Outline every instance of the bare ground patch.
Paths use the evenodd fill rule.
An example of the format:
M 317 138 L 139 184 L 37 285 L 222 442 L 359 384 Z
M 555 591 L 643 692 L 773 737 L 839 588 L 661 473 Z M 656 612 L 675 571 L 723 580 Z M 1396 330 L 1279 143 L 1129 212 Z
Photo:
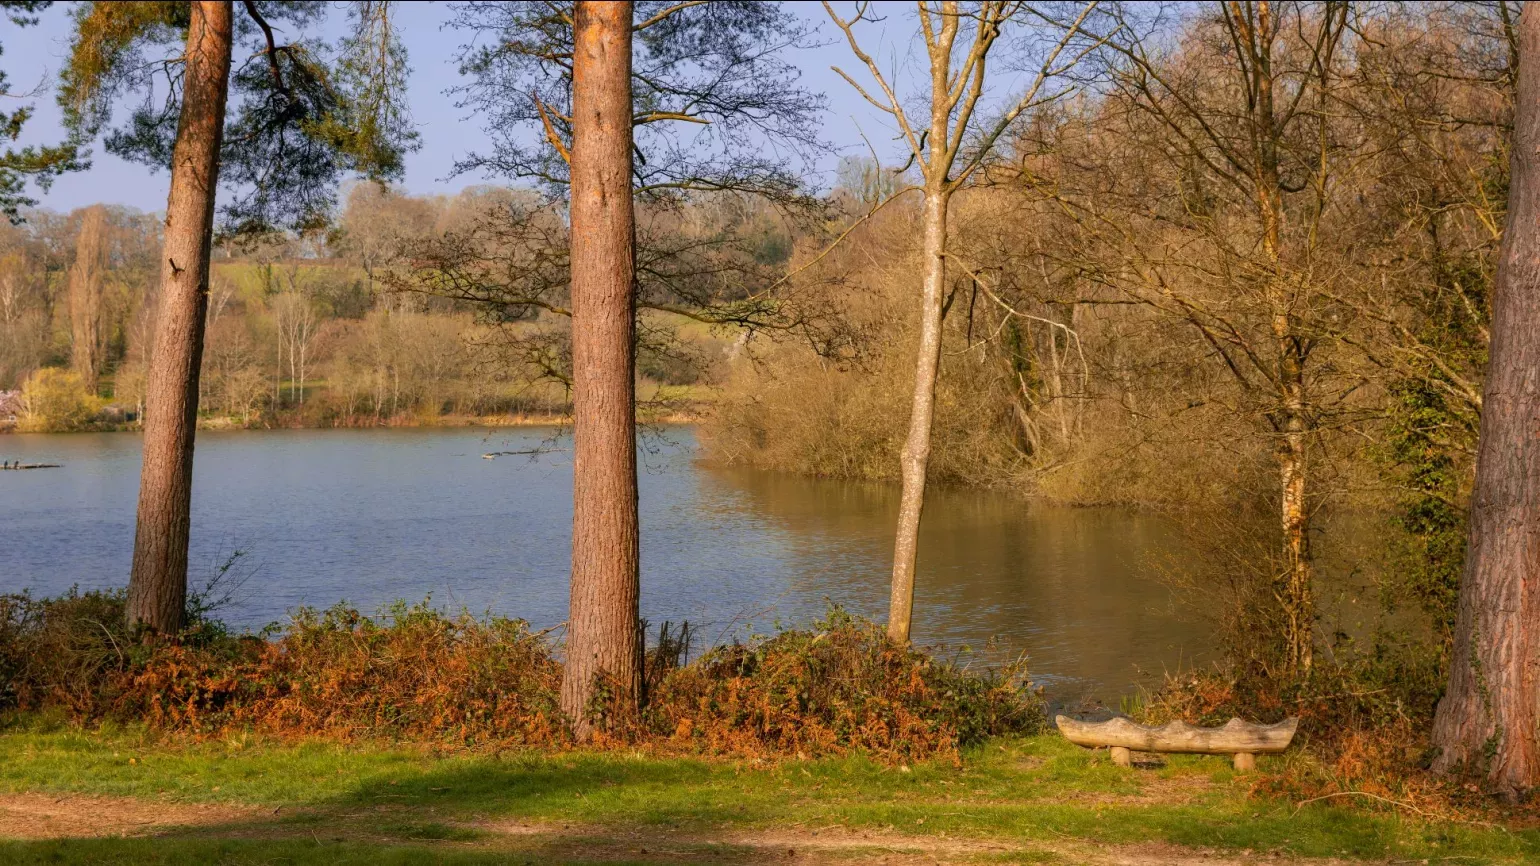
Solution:
M 1068 864 L 1076 866 L 1233 866 L 1348 866 L 1349 861 L 1292 857 L 1267 853 L 1210 851 L 1166 844 L 1120 845 L 1094 844 L 1065 839 L 1021 841 L 920 836 L 879 829 L 866 830 L 837 826 L 821 828 L 725 829 L 716 832 L 670 831 L 666 829 L 544 825 L 525 821 L 481 823 L 476 827 L 492 835 L 511 834 L 527 844 L 538 839 L 544 852 L 590 860 L 658 859 L 665 862 L 720 863 L 849 864 L 964 864 L 999 861 Z
M 1242 866 L 1261 863 L 1277 866 L 1344 866 L 1347 860 L 1299 858 L 1262 853 L 1200 850 L 1165 844 L 1123 845 L 1093 844 L 1067 838 L 1029 841 L 957 838 L 838 826 L 708 830 L 647 826 L 615 826 L 505 819 L 471 822 L 446 822 L 431 810 L 396 807 L 290 813 L 259 807 L 180 803 L 112 797 L 26 793 L 0 795 L 0 838 L 31 840 L 165 835 L 209 838 L 314 839 L 317 845 L 362 841 L 502 852 L 519 862 L 553 864 L 571 860 L 727 864 L 947 864 L 1008 861 L 1096 866 Z M 422 826 L 468 830 L 468 839 L 419 838 L 409 831 L 414 821 Z M 381 820 L 401 819 L 394 833 Z
M 240 806 L 164 802 L 120 797 L 96 797 L 32 793 L 0 794 L 0 837 L 30 840 L 61 838 L 115 837 L 156 834 L 174 828 L 204 827 L 251 819 L 264 811 Z

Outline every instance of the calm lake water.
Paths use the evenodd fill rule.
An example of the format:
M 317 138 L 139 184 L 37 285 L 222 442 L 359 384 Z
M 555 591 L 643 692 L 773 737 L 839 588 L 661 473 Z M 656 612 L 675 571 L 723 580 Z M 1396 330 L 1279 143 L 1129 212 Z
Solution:
M 398 599 L 519 616 L 542 628 L 565 620 L 571 511 L 570 445 L 546 429 L 200 432 L 193 502 L 192 581 L 199 586 L 236 551 L 243 584 L 225 618 L 258 627 L 301 605 L 328 606 L 342 598 L 368 611 Z M 1110 699 L 1205 654 L 1202 628 L 1185 620 L 1157 576 L 1158 564 L 1182 552 L 1159 519 L 1121 510 L 1044 508 L 1005 496 L 941 489 L 927 503 L 922 531 L 915 640 L 951 648 L 996 646 L 1029 653 L 1034 676 L 1062 701 L 1092 696 Z M 688 429 L 676 429 L 646 450 L 641 484 L 643 615 L 653 622 L 690 620 L 708 641 L 808 623 L 834 602 L 878 619 L 885 615 L 897 489 L 703 466 Z M 61 469 L 0 473 L 0 591 L 32 590 L 40 594 L 125 585 L 130 561 L 140 454 L 138 434 L 0 436 L 0 459 L 62 463 Z M 541 450 L 545 453 L 482 459 L 484 452 Z

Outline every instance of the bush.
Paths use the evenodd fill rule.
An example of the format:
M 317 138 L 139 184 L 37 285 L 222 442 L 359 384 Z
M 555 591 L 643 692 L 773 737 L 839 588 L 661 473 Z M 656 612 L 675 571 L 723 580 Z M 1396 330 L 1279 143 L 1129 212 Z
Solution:
M 101 401 L 86 388 L 80 376 L 75 372 L 59 368 L 41 368 L 32 374 L 23 385 L 23 393 L 26 409 L 19 426 L 21 430 L 35 432 L 69 432 L 87 428 L 101 411 Z
M 1219 725 L 1233 717 L 1272 723 L 1293 715 L 1301 719 L 1294 749 L 1254 778 L 1254 790 L 1265 795 L 1300 800 L 1351 793 L 1369 794 L 1364 803 L 1400 802 L 1431 815 L 1456 816 L 1474 803 L 1458 780 L 1439 779 L 1425 772 L 1432 754 L 1429 737 L 1433 714 L 1444 681 L 1441 660 L 1437 649 L 1381 643 L 1361 652 L 1346 646 L 1337 646 L 1334 660 L 1318 662 L 1309 679 L 1290 681 L 1232 670 L 1214 670 L 1169 677 L 1159 690 L 1146 698 L 1136 715 L 1139 721 L 1156 724 L 1178 718 L 1197 725 Z
M 38 600 L 26 593 L 0 596 L 0 709 L 13 708 L 31 709 L 56 708 L 80 719 L 101 716 L 104 705 L 114 702 L 118 674 L 130 665 L 126 652 L 134 647 L 124 623 L 124 594 L 120 592 L 80 594 L 74 590 L 56 599 Z
M 768 639 L 718 648 L 666 677 L 649 704 L 645 717 L 652 734 L 670 744 L 713 754 L 807 756 L 863 752 L 892 763 L 938 756 L 956 758 L 958 750 L 992 735 L 1039 730 L 1043 721 L 1041 706 L 1016 667 L 999 672 L 976 673 L 914 649 L 891 644 L 878 626 L 835 609 L 811 630 L 787 631 Z
M 564 738 L 556 701 L 560 672 L 547 643 L 518 620 L 446 616 L 425 606 L 398 605 L 377 621 L 341 604 L 324 612 L 302 609 L 274 640 L 265 635 L 233 636 L 220 623 L 196 619 L 179 641 L 151 646 L 137 645 L 125 625 L 123 592 L 71 593 L 56 599 L 35 599 L 26 594 L 0 596 L 0 709 L 61 710 L 79 722 L 116 721 L 143 722 L 160 729 L 210 733 L 239 728 L 277 735 L 376 736 L 473 744 L 485 742 L 547 744 Z
M 243 728 L 273 735 L 325 736 L 343 739 L 378 737 L 461 745 L 551 745 L 565 742 L 565 728 L 558 707 L 560 670 L 548 644 L 529 630 L 525 621 L 502 618 L 449 617 L 424 605 L 396 605 L 378 621 L 342 604 L 322 612 L 302 608 L 275 641 L 247 636 L 201 646 L 186 641 L 157 651 L 145 664 L 127 673 L 132 682 L 112 710 L 116 716 L 147 721 L 157 727 L 209 733 Z
M 463 747 L 561 747 L 571 744 L 559 703 L 561 668 L 552 645 L 521 620 L 448 616 L 427 606 L 397 605 L 377 619 L 341 604 L 321 613 L 302 608 L 284 628 L 260 635 L 232 636 L 220 623 L 198 618 L 179 642 L 139 646 L 123 624 L 123 593 L 71 593 L 56 599 L 35 599 L 27 594 L 0 596 L 0 709 L 62 712 L 79 723 L 138 722 L 159 730 L 207 735 L 247 730 L 276 736 L 393 739 Z M 596 745 L 753 757 L 863 753 L 891 762 L 957 756 L 959 749 L 992 734 L 1033 730 L 1043 721 L 1038 703 L 1015 669 L 980 674 L 888 642 L 879 627 L 836 610 L 813 628 L 712 650 L 690 665 L 679 664 L 687 649 L 680 633 L 664 631 L 648 662 L 649 705 L 639 721 L 601 734 Z

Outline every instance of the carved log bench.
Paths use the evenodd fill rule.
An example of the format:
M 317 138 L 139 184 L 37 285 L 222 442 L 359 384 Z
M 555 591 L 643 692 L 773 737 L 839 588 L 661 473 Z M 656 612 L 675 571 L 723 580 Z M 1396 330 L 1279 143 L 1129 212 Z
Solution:
M 1177 753 L 1232 754 L 1235 770 L 1242 771 L 1255 769 L 1255 754 L 1283 752 L 1289 746 L 1297 729 L 1299 718 L 1290 718 L 1278 723 L 1267 725 L 1247 722 L 1232 718 L 1225 726 L 1211 728 L 1195 727 L 1178 720 L 1159 727 L 1138 725 L 1123 717 L 1101 722 L 1083 722 L 1059 715 L 1054 718 L 1059 731 L 1071 742 L 1087 747 L 1110 747 L 1112 760 L 1120 766 L 1131 766 L 1131 751 Z

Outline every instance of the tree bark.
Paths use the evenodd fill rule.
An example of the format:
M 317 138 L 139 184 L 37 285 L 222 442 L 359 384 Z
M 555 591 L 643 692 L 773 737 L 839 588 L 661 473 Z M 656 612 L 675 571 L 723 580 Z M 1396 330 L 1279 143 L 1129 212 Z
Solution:
M 574 512 L 570 609 L 561 704 L 580 739 L 590 735 L 596 723 L 637 712 L 641 693 L 639 617 L 639 544 L 634 391 L 634 218 L 632 192 L 631 2 L 578 2 L 575 11 L 573 75 L 573 140 L 571 152 L 571 274 L 574 424 Z
M 902 493 L 896 534 L 887 635 L 891 641 L 902 644 L 910 640 L 916 571 L 918 533 L 924 501 L 942 343 L 943 310 L 946 278 L 945 251 L 950 191 L 939 184 L 928 184 L 923 209 L 923 270 L 921 329 L 913 387 L 911 418 L 901 463 Z
M 1280 521 L 1283 538 L 1285 571 L 1279 596 L 1285 615 L 1285 662 L 1291 675 L 1308 676 L 1313 666 L 1314 610 L 1308 491 L 1308 448 L 1312 425 L 1306 392 L 1304 339 L 1294 312 L 1298 300 L 1290 289 L 1283 262 L 1283 227 L 1285 216 L 1280 167 L 1281 131 L 1275 114 L 1273 61 L 1275 20 L 1269 3 L 1256 4 L 1256 26 L 1250 29 L 1238 14 L 1236 23 L 1247 35 L 1256 98 L 1252 113 L 1256 166 L 1256 201 L 1262 232 L 1262 246 L 1269 270 L 1267 298 L 1272 309 L 1270 324 L 1277 354 L 1277 396 L 1279 408 L 1274 418 L 1280 485 Z
M 1289 334 L 1279 338 L 1283 387 L 1282 440 L 1278 449 L 1281 489 L 1281 521 L 1284 539 L 1286 576 L 1282 595 L 1286 618 L 1286 661 L 1292 674 L 1307 677 L 1313 668 L 1313 644 L 1315 613 L 1313 591 L 1313 566 L 1310 547 L 1310 511 L 1307 497 L 1309 421 L 1305 399 L 1304 364 L 1296 350 L 1297 338 Z
M 160 310 L 147 390 L 143 460 L 133 561 L 127 601 L 127 620 L 161 634 L 174 634 L 182 627 L 185 608 L 194 441 L 208 292 L 211 239 L 231 56 L 232 22 L 231 2 L 193 2 L 187 40 L 183 102 L 173 156 L 162 265 Z
M 1509 203 L 1493 297 L 1489 367 L 1484 388 L 1468 551 L 1460 590 L 1449 686 L 1434 717 L 1435 772 L 1479 772 L 1495 793 L 1516 797 L 1540 784 L 1540 327 L 1540 131 L 1540 9 L 1527 4 L 1521 13 L 1519 65 Z

